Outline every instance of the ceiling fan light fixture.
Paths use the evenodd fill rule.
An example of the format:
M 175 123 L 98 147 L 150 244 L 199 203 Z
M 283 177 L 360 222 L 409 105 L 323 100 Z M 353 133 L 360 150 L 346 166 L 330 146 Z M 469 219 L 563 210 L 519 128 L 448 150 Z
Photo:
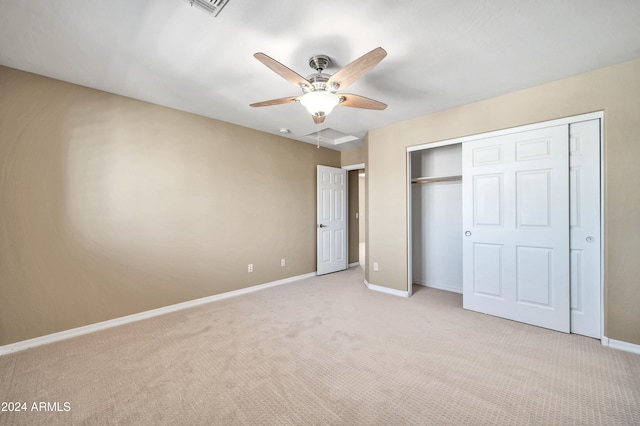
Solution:
M 315 116 L 320 117 L 328 115 L 339 102 L 340 100 L 339 96 L 334 93 L 326 91 L 312 91 L 305 94 L 300 98 L 300 102 L 307 110 L 311 114 Z
M 261 52 L 254 53 L 254 57 L 286 80 L 302 90 L 303 96 L 292 96 L 260 102 L 250 104 L 250 107 L 260 107 L 284 104 L 295 102 L 300 102 L 312 116 L 314 123 L 321 124 L 334 107 L 340 104 L 347 107 L 376 110 L 383 110 L 388 106 L 381 102 L 353 94 L 340 94 L 336 92 L 340 89 L 344 89 L 381 61 L 387 54 L 384 49 L 378 47 L 343 67 L 335 73 L 331 75 L 322 72 L 330 63 L 329 57 L 324 55 L 316 55 L 310 59 L 309 66 L 317 72 L 306 78 Z

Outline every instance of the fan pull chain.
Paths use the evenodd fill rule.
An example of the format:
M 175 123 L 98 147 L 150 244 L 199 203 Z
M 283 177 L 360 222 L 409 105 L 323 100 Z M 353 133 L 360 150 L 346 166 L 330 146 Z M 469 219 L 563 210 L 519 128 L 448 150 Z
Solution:
M 317 145 L 317 149 L 321 148 L 320 147 L 320 136 L 319 131 L 320 123 L 316 123 L 316 127 Z

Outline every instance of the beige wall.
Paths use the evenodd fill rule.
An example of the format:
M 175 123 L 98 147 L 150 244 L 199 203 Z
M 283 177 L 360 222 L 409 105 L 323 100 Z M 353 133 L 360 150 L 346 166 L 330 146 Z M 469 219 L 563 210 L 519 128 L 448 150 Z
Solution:
M 316 164 L 340 167 L 340 153 L 230 124 L 6 68 L 0 66 L 0 345 L 164 306 L 315 271 L 316 253 Z M 254 263 L 255 273 L 247 274 L 247 263 Z M 280 267 L 280 258 L 286 258 L 286 267 Z
M 370 283 L 400 290 L 407 290 L 407 220 L 406 147 L 596 111 L 604 110 L 604 123 L 605 247 L 605 335 L 610 338 L 640 345 L 640 264 L 637 260 L 640 249 L 640 127 L 640 59 L 573 77 L 374 130 L 368 134 L 367 167 L 367 200 L 368 204 L 366 277 Z M 378 261 L 380 270 L 376 273 L 367 266 Z
M 341 167 L 356 165 L 365 163 L 366 153 L 366 148 L 364 145 L 359 147 L 349 150 L 341 152 Z

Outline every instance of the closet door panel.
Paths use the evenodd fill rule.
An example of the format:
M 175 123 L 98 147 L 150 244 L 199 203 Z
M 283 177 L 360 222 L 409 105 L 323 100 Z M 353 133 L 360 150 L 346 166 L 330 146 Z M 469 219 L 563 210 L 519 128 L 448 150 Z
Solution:
M 601 338 L 601 279 L 600 200 L 600 119 L 570 124 L 570 209 L 571 283 L 571 332 L 595 338 Z
M 463 302 L 464 308 L 565 332 L 570 330 L 569 311 L 570 300 L 569 285 L 569 229 L 568 124 L 463 143 Z
M 473 198 L 474 206 L 473 210 L 475 226 L 502 226 L 503 187 L 503 174 L 493 174 L 489 175 L 479 175 L 473 177 L 473 188 L 474 194 Z
M 473 260 L 474 264 L 473 285 L 473 291 L 476 296 L 482 296 L 503 299 L 501 266 L 503 262 L 503 246 L 499 244 L 489 244 L 477 243 L 473 245 Z

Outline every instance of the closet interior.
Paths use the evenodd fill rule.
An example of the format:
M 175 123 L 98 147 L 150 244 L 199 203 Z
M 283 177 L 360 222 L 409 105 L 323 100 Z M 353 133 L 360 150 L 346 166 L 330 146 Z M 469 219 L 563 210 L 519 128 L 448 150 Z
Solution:
M 460 293 L 463 289 L 462 246 L 462 144 L 455 144 L 410 152 L 411 180 L 412 257 L 412 276 L 414 284 Z

